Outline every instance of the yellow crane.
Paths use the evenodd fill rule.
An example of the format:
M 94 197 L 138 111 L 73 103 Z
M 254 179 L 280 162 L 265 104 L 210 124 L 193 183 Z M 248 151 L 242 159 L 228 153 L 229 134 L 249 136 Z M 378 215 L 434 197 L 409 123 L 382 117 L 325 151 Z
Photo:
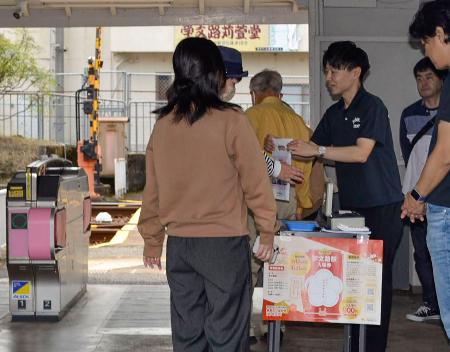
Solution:
M 100 196 L 95 192 L 95 186 L 100 185 L 101 159 L 101 152 L 98 140 L 99 125 L 98 122 L 100 82 L 100 73 L 103 63 L 101 56 L 101 27 L 96 27 L 95 56 L 88 59 L 87 76 L 86 82 L 81 89 L 76 92 L 76 110 L 77 156 L 78 166 L 82 167 L 86 172 L 88 177 L 90 194 L 92 198 L 96 198 Z M 86 92 L 86 98 L 83 102 L 83 110 L 89 119 L 89 138 L 85 140 L 81 140 L 80 133 L 80 95 L 82 91 Z

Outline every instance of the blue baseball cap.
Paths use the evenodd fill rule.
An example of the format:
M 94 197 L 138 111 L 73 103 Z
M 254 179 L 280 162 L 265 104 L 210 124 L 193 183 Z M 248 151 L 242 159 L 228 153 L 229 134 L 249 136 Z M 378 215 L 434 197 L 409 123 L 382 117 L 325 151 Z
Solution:
M 240 78 L 248 76 L 248 71 L 243 71 L 241 54 L 238 50 L 228 47 L 222 46 L 218 46 L 222 56 L 224 63 L 226 71 L 226 78 Z

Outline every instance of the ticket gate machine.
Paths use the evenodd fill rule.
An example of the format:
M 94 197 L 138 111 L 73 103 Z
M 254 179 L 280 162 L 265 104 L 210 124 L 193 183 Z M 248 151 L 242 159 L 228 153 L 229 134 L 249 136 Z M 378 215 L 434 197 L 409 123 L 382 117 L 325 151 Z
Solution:
M 42 318 L 47 317 L 59 319 L 86 290 L 88 267 L 88 249 L 90 233 L 91 200 L 90 199 L 87 175 L 82 168 L 72 167 L 68 160 L 57 158 L 51 158 L 46 160 L 36 161 L 28 165 L 25 171 L 18 171 L 7 185 L 7 264 L 9 279 L 9 308 L 13 319 L 24 318 Z

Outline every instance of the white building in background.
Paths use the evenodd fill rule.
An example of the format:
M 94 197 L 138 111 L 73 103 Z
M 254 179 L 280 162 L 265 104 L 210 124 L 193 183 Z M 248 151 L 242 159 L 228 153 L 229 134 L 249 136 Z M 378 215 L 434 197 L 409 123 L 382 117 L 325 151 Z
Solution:
M 111 61 L 109 65 L 114 70 L 138 73 L 151 72 L 159 75 L 155 77 L 134 75 L 131 80 L 130 89 L 136 91 L 134 97 L 139 100 L 149 100 L 159 101 L 164 100 L 166 88 L 170 79 L 169 75 L 172 71 L 171 57 L 176 45 L 179 41 L 188 36 L 204 36 L 216 42 L 216 44 L 234 47 L 242 52 L 244 69 L 249 71 L 250 75 L 254 74 L 266 68 L 278 70 L 285 77 L 285 97 L 287 101 L 295 105 L 301 103 L 301 99 L 308 99 L 300 94 L 307 94 L 309 57 L 308 52 L 308 25 L 205 25 L 203 26 L 156 27 L 136 27 L 132 28 L 116 27 L 108 29 L 110 42 L 110 54 Z M 237 87 L 235 103 L 251 104 L 248 88 L 248 79 L 244 79 Z
M 308 25 L 254 25 L 207 25 L 159 27 L 103 27 L 101 48 L 103 64 L 100 82 L 100 116 L 110 117 L 125 116 L 129 118 L 127 129 L 128 151 L 133 152 L 144 152 L 156 118 L 152 112 L 166 101 L 166 92 L 172 81 L 172 54 L 178 42 L 188 36 L 205 36 L 218 44 L 233 47 L 241 51 L 244 68 L 251 76 L 266 68 L 279 71 L 284 80 L 283 97 L 309 124 L 310 119 L 308 31 Z M 38 63 L 55 74 L 55 93 L 33 100 L 33 94 L 13 93 L 2 97 L 2 104 L 8 108 L 0 109 L 0 135 L 21 135 L 25 137 L 46 139 L 68 144 L 75 144 L 78 124 L 75 114 L 76 109 L 75 92 L 83 86 L 88 58 L 95 55 L 95 28 L 31 28 L 30 31 L 40 49 L 36 54 Z M 249 78 L 245 78 L 238 84 L 233 101 L 245 109 L 251 105 L 249 90 Z M 83 114 L 79 124 L 82 139 L 89 134 L 89 122 Z M 0 29 L 0 33 L 14 37 L 14 29 Z
M 252 75 L 266 68 L 278 70 L 285 79 L 284 98 L 298 110 L 301 102 L 308 101 L 309 65 L 308 42 L 308 25 L 288 25 L 215 25 L 167 27 L 103 27 L 102 32 L 102 58 L 104 62 L 101 84 L 102 90 L 102 97 L 121 100 L 128 98 L 132 101 L 164 101 L 165 91 L 171 80 L 172 67 L 171 58 L 176 44 L 186 36 L 205 36 L 218 44 L 234 47 L 242 52 L 244 68 Z M 62 45 L 55 28 L 34 28 L 28 29 L 41 49 L 37 56 L 39 63 L 53 72 L 58 65 L 58 49 L 63 56 L 64 80 L 64 92 L 72 93 L 81 87 L 83 73 L 87 64 L 87 58 L 94 55 L 95 41 L 95 28 L 65 28 Z M 237 92 L 234 102 L 246 105 L 251 103 L 248 88 L 249 79 L 244 79 L 237 87 Z M 0 30 L 12 34 L 13 29 Z M 307 115 L 308 111 L 302 110 L 303 114 Z

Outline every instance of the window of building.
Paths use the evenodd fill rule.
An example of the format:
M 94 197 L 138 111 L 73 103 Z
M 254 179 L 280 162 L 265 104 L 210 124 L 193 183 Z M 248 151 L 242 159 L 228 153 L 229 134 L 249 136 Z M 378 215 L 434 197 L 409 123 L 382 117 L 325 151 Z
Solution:
M 309 84 L 284 84 L 282 91 L 284 101 L 289 104 L 296 113 L 303 117 L 304 120 L 307 125 L 310 125 L 310 105 L 309 107 L 310 99 Z

